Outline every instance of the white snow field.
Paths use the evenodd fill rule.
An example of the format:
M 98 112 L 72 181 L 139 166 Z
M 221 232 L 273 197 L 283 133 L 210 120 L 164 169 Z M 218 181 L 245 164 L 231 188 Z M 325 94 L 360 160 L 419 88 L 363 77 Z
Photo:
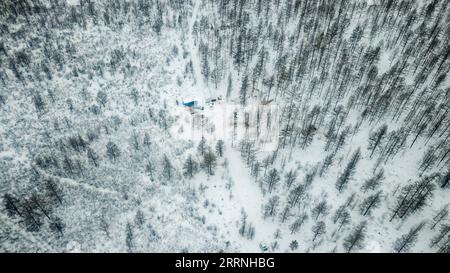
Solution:
M 449 252 L 450 154 L 449 8 L 446 1 L 402 1 L 202 0 L 128 0 L 102 1 L 4 0 L 0 7 L 0 252 Z M 200 107 L 190 108 L 181 103 L 196 100 Z

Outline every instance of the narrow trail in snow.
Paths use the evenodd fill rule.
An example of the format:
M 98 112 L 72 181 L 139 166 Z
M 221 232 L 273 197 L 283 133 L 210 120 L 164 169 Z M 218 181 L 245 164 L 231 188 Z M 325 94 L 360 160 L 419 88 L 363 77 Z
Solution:
M 208 89 L 203 80 L 203 76 L 201 73 L 201 66 L 199 60 L 199 56 L 193 35 L 194 25 L 196 21 L 200 3 L 200 0 L 194 0 L 194 4 L 192 12 L 192 16 L 189 23 L 189 29 L 187 37 L 187 44 L 191 55 L 191 59 L 193 68 L 193 72 L 198 89 L 201 90 L 203 97 L 211 95 L 211 91 Z M 206 94 L 206 90 L 208 90 L 208 94 Z
M 272 238 L 273 233 L 276 229 L 276 225 L 271 221 L 265 221 L 262 217 L 261 213 L 263 196 L 258 185 L 250 175 L 248 170 L 242 160 L 239 153 L 236 149 L 231 147 L 231 142 L 224 139 L 228 148 L 226 151 L 226 156 L 229 160 L 230 175 L 234 182 L 233 193 L 234 197 L 234 201 L 238 207 L 234 213 L 234 220 L 240 220 L 242 207 L 247 214 L 247 223 L 252 224 L 255 228 L 255 238 L 251 240 L 241 237 L 241 243 L 247 241 L 241 247 L 243 252 L 260 252 L 259 246 L 260 242 L 269 243 Z M 200 0 L 194 0 L 192 15 L 189 24 L 189 29 L 186 41 L 189 52 L 190 51 L 193 70 L 193 75 L 196 81 L 196 93 L 204 98 L 212 96 L 212 92 L 205 83 L 203 75 L 201 73 L 201 67 L 198 50 L 193 35 L 194 25 L 196 21 L 199 10 Z M 213 199 L 220 198 L 220 195 L 208 196 Z M 238 230 L 229 230 L 229 232 L 237 234 Z M 235 238 L 239 239 L 239 234 Z M 218 199 L 215 201 L 221 203 Z
M 276 231 L 276 225 L 271 221 L 265 221 L 262 217 L 262 212 L 261 214 L 263 196 L 258 184 L 249 174 L 247 168 L 242 160 L 238 151 L 231 147 L 231 143 L 227 143 L 228 150 L 226 155 L 229 160 L 229 164 L 230 174 L 234 182 L 234 188 L 233 193 L 237 201 L 248 215 L 247 222 L 252 224 L 255 228 L 255 237 L 251 242 L 250 247 L 245 251 L 254 252 L 259 252 L 259 243 L 262 242 L 268 243 L 273 236 L 272 232 Z M 241 215 L 240 210 L 236 212 L 238 220 Z

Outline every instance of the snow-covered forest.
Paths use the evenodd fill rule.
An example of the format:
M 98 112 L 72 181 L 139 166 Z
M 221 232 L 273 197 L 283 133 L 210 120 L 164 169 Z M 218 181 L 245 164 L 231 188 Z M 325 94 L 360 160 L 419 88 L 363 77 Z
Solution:
M 450 252 L 450 8 L 446 0 L 28 0 L 1 0 L 0 9 L 0 252 L 433 252 Z

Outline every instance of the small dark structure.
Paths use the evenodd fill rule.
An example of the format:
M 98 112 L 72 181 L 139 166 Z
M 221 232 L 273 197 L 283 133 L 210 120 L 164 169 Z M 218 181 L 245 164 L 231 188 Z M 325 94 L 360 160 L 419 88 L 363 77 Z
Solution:
M 204 110 L 204 107 L 199 104 L 197 100 L 191 100 L 186 102 L 182 101 L 182 105 L 189 108 L 189 109 L 192 115 L 194 112 L 194 110 Z
M 187 107 L 193 107 L 198 106 L 198 102 L 196 101 L 191 101 L 187 102 L 183 102 L 183 105 Z

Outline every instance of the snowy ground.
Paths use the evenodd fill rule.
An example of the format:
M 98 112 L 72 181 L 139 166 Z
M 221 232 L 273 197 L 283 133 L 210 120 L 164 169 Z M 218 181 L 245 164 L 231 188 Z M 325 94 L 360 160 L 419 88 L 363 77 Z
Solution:
M 324 129 L 318 130 L 310 146 L 279 149 L 280 117 L 289 101 L 279 99 L 266 104 L 252 97 L 244 108 L 238 101 L 239 72 L 232 71 L 234 93 L 226 99 L 227 87 L 222 82 L 216 86 L 204 78 L 197 36 L 193 35 L 195 26 L 204 16 L 218 16 L 207 10 L 206 1 L 199 0 L 187 5 L 187 20 L 178 25 L 168 11 L 165 25 L 177 25 L 172 28 L 165 27 L 159 36 L 148 25 L 139 28 L 137 23 L 116 23 L 122 27 L 93 26 L 90 21 L 85 28 L 77 25 L 67 33 L 58 29 L 54 31 L 55 46 L 69 48 L 68 40 L 73 41 L 75 53 L 64 55 L 69 64 L 60 69 L 52 66 L 53 80 L 19 83 L 12 72 L 5 68 L 7 77 L 8 102 L 0 107 L 0 169 L 4 174 L 0 179 L 0 194 L 12 193 L 20 196 L 41 191 L 40 184 L 34 181 L 37 171 L 39 178 L 58 179 L 65 195 L 63 203 L 51 211 L 65 223 L 65 236 L 55 237 L 46 222 L 41 233 L 26 231 L 18 217 L 10 217 L 0 212 L 0 251 L 77 252 L 261 252 L 264 245 L 269 252 L 343 252 L 343 240 L 357 224 L 365 220 L 369 222 L 364 246 L 359 252 L 392 252 L 393 242 L 421 220 L 430 220 L 448 201 L 448 189 L 436 191 L 431 203 L 415 216 L 390 222 L 399 188 L 419 177 L 416 172 L 427 146 L 420 137 L 413 149 L 405 149 L 383 165 L 386 178 L 379 189 L 383 192 L 381 206 L 373 210 L 372 215 L 363 218 L 358 208 L 362 201 L 373 192 L 362 192 L 361 185 L 373 176 L 377 161 L 369 157 L 367 141 L 375 126 L 366 123 L 342 145 L 328 171 L 322 176 L 316 175 L 299 205 L 292 208 L 289 219 L 280 223 L 280 213 L 287 204 L 288 195 L 294 186 L 304 184 L 309 174 L 321 165 L 327 153 L 324 149 L 326 138 Z M 277 157 L 271 168 L 277 168 L 282 178 L 273 193 L 269 193 L 261 187 L 262 175 L 256 180 L 239 151 L 240 141 L 254 138 L 257 150 L 255 161 L 261 162 L 278 151 Z M 197 151 L 197 145 L 204 138 L 213 151 L 218 140 L 224 140 L 224 155 L 218 158 L 213 176 L 202 170 L 191 179 L 183 175 L 183 164 L 190 155 L 199 163 L 204 159 Z M 354 151 L 359 148 L 363 155 L 347 189 L 341 193 L 335 189 L 336 179 L 343 171 Z M 63 142 L 73 135 L 93 136 L 87 146 L 100 157 L 95 167 L 84 151 L 73 151 Z M 38 169 L 35 159 L 40 156 L 55 156 L 62 167 L 68 160 L 82 166 L 79 172 L 69 173 L 58 168 Z M 351 207 L 351 223 L 341 229 L 330 219 L 339 207 L 353 194 L 358 193 Z M 428 222 L 411 252 L 435 251 L 428 244 L 437 231 L 429 229 Z M 270 199 L 276 196 L 280 197 L 277 217 L 263 218 L 263 209 Z M 243 237 L 239 232 L 243 211 L 248 216 L 247 223 L 255 228 L 254 238 Z M 311 210 L 324 199 L 329 207 L 328 215 L 312 219 Z M 394 50 L 380 55 L 379 73 L 387 72 L 394 54 Z M 205 109 L 192 111 L 178 103 L 187 98 L 197 99 Z M 310 216 L 297 233 L 291 233 L 290 226 L 302 212 Z M 326 222 L 326 233 L 314 242 L 312 227 L 320 220 Z M 35 95 L 29 90 L 38 90 L 45 101 L 45 111 L 35 111 Z M 106 146 L 111 142 L 120 148 L 119 160 L 108 158 Z M 297 171 L 297 180 L 290 189 L 285 184 L 285 174 L 291 170 Z M 300 105 L 306 109 L 322 104 L 321 97 L 312 97 Z M 91 67 L 108 66 L 114 56 L 119 56 L 114 68 L 99 72 Z M 169 159 L 173 172 L 170 178 L 164 177 L 164 158 Z M 347 121 L 356 124 L 361 113 L 350 111 Z M 30 51 L 31 58 L 39 59 L 50 50 Z M 98 95 L 107 90 L 107 100 L 101 103 Z M 20 48 L 19 42 L 10 43 L 8 50 Z M 207 99 L 220 97 L 224 98 L 208 105 Z M 289 246 L 295 239 L 299 245 L 294 251 Z M 48 90 L 57 90 L 53 103 Z M 388 130 L 398 129 L 399 125 L 393 121 Z M 66 1 L 70 6 L 78 6 L 78 1 Z M 292 22 L 287 27 L 292 33 L 295 26 Z M 25 35 L 30 45 L 34 40 Z M 261 122 L 255 122 L 258 114 Z

